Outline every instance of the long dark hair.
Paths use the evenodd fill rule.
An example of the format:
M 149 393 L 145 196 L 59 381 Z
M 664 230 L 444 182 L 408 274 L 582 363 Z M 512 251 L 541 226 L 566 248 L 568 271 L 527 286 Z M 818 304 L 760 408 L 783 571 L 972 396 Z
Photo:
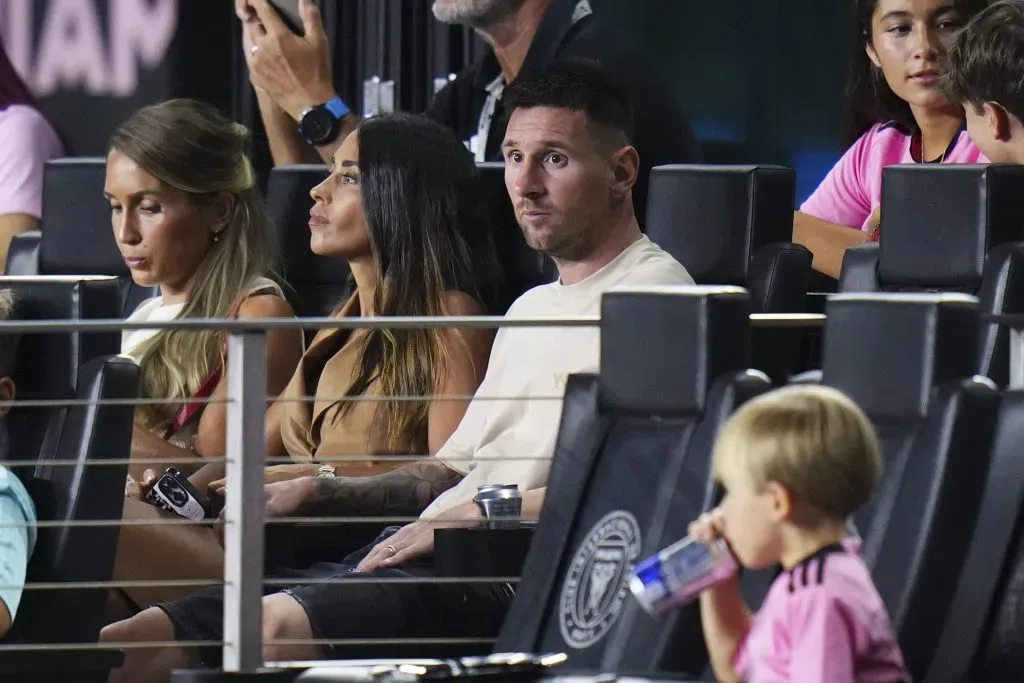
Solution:
M 851 144 L 875 123 L 891 121 L 909 130 L 916 131 L 917 125 L 908 103 L 893 92 L 887 83 L 881 70 L 872 63 L 864 48 L 872 42 L 872 20 L 879 0 L 853 0 L 854 14 L 852 47 L 853 51 L 846 89 L 847 109 L 845 127 L 847 142 Z M 988 5 L 988 0 L 954 0 L 954 6 L 965 22 Z
M 367 119 L 358 127 L 360 179 L 363 207 L 380 285 L 375 292 L 374 311 L 377 316 L 443 316 L 443 296 L 446 291 L 460 291 L 474 296 L 487 310 L 493 310 L 501 294 L 500 272 L 476 165 L 460 139 L 450 130 L 420 115 L 396 114 Z M 441 330 L 407 329 L 375 329 L 366 334 L 358 373 L 346 396 L 360 396 L 375 379 L 380 382 L 383 397 L 377 417 L 386 425 L 389 447 L 418 443 L 427 423 L 428 401 L 411 402 L 400 397 L 433 395 L 449 364 L 449 353 Z M 341 415 L 353 405 L 352 401 L 341 402 Z
M 66 138 L 52 119 L 43 112 L 38 102 L 31 92 L 28 86 L 16 71 L 5 50 L 2 39 L 0 37 L 0 111 L 14 105 L 22 105 L 30 107 L 39 112 L 47 121 L 59 138 L 66 154 L 70 154 L 70 147 Z

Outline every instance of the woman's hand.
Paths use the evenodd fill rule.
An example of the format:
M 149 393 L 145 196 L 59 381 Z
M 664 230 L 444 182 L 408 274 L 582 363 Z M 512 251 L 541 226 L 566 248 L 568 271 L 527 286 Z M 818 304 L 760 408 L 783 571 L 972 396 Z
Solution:
M 134 479 L 130 476 L 126 479 L 125 496 L 132 498 L 141 502 L 145 502 L 145 497 L 149 490 L 156 484 L 157 478 L 155 470 L 149 469 L 144 471 L 141 482 Z
M 268 484 L 295 479 L 305 476 L 311 476 L 316 474 L 316 466 L 304 463 L 289 463 L 265 467 L 265 483 Z M 219 495 L 225 495 L 226 489 L 226 478 L 221 478 L 210 483 L 209 488 L 210 492 Z
M 358 564 L 356 571 L 362 573 L 371 573 L 378 568 L 398 566 L 413 559 L 432 553 L 434 548 L 434 531 L 438 528 L 462 527 L 473 526 L 483 521 L 482 513 L 475 503 L 469 502 L 454 507 L 440 514 L 437 518 L 427 521 L 418 521 L 403 527 L 394 534 L 373 548 L 367 556 Z

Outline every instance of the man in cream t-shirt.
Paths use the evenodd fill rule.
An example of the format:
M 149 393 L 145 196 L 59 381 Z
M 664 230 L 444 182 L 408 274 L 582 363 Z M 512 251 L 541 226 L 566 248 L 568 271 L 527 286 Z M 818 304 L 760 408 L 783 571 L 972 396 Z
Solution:
M 598 371 L 600 336 L 597 327 L 503 327 L 497 334 L 484 379 L 457 430 L 437 454 L 379 476 L 358 478 L 320 476 L 267 485 L 267 517 L 301 515 L 420 516 L 418 522 L 387 530 L 375 543 L 333 565 L 322 564 L 303 572 L 289 572 L 290 578 L 338 579 L 311 585 L 297 585 L 263 598 L 263 634 L 277 641 L 379 637 L 495 637 L 512 594 L 505 584 L 368 583 L 345 580 L 360 575 L 403 577 L 432 575 L 433 530 L 440 525 L 474 524 L 482 517 L 472 498 L 482 484 L 517 484 L 523 493 L 523 516 L 539 516 L 558 429 L 565 383 L 569 374 Z M 525 237 L 531 247 L 552 257 L 559 271 L 559 281 L 526 291 L 508 310 L 508 319 L 599 315 L 602 294 L 619 286 L 693 284 L 684 267 L 640 233 L 630 193 L 640 164 L 632 144 L 632 118 L 628 98 L 619 85 L 591 63 L 561 62 L 511 84 L 503 97 L 510 116 L 504 144 L 506 184 Z M 215 587 L 149 610 L 104 629 L 103 640 L 222 640 L 222 589 Z M 141 680 L 201 662 L 216 667 L 219 648 L 129 649 L 118 680 Z M 266 661 L 312 659 L 333 655 L 328 646 L 264 643 Z

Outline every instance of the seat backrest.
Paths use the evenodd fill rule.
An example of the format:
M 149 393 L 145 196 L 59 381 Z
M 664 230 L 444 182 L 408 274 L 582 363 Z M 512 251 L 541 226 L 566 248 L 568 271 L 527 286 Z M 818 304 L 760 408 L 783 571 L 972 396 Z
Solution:
M 876 428 L 882 448 L 884 475 L 873 501 L 854 518 L 864 541 L 862 552 L 888 609 L 913 677 L 920 680 L 927 668 L 949 608 L 949 599 L 956 587 L 980 503 L 995 431 L 999 394 L 989 379 L 974 377 L 979 323 L 978 299 L 962 294 L 869 294 L 836 296 L 828 303 L 822 383 L 843 391 L 862 407 Z
M 880 288 L 889 290 L 908 287 L 976 292 L 981 285 L 986 256 L 995 247 L 1003 243 L 1022 241 L 1024 235 L 1024 167 L 1013 165 L 910 164 L 889 166 L 883 170 L 882 203 L 878 273 Z
M 346 300 L 353 290 L 348 264 L 344 259 L 318 256 L 310 250 L 309 213 L 314 203 L 309 191 L 324 179 L 328 171 L 326 165 L 294 165 L 274 167 L 268 177 L 267 200 L 273 226 L 273 240 L 279 260 L 277 270 L 291 288 L 293 296 L 289 296 L 299 317 L 316 317 L 326 315 Z
M 40 463 L 29 478 L 22 475 L 36 505 L 39 521 L 74 522 L 121 519 L 123 494 L 127 465 L 106 465 L 103 460 L 125 460 L 129 457 L 133 423 L 133 406 L 123 401 L 136 397 L 139 378 L 138 368 L 132 360 L 120 357 L 93 358 L 83 366 L 76 397 L 88 403 L 71 407 L 54 454 L 61 464 Z M 41 527 L 29 568 L 28 582 L 94 582 L 111 580 L 119 529 L 113 526 Z M 92 588 L 27 590 L 14 627 L 13 637 L 19 642 L 95 642 L 106 615 L 107 590 Z M 101 401 L 120 401 L 111 405 Z
M 795 175 L 793 169 L 777 166 L 735 166 L 667 165 L 653 168 L 650 173 L 646 232 L 652 240 L 675 257 L 699 284 L 727 284 L 747 287 L 751 257 L 769 244 L 791 242 L 795 185 Z
M 1000 404 L 999 419 L 982 500 L 958 585 L 952 597 L 950 609 L 925 683 L 967 680 L 1001 681 L 1024 680 L 1024 616 L 1020 610 L 1024 562 L 1021 555 L 1020 531 L 1024 506 L 1024 461 L 1020 452 L 1024 437 L 1024 391 L 1016 389 L 1004 393 Z
M 490 219 L 498 257 L 504 269 L 508 304 L 528 289 L 553 280 L 547 267 L 547 257 L 533 250 L 526 242 L 516 218 L 504 179 L 504 164 L 500 162 L 477 162 L 485 198 L 485 203 Z
M 115 354 L 120 351 L 120 334 L 116 332 L 101 332 L 42 333 L 22 336 L 17 359 L 15 379 L 17 400 L 73 399 L 78 385 L 78 372 L 81 365 L 93 358 Z M 67 320 L 118 319 L 121 314 L 119 283 L 115 277 L 11 277 L 0 277 L 0 287 L 12 290 L 15 301 L 15 318 L 22 320 Z M 64 421 L 65 408 L 16 407 L 8 417 L 12 459 L 36 460 L 43 451 L 52 452 Z
M 573 378 L 566 391 L 560 430 L 542 515 L 523 569 L 522 578 L 495 651 L 555 651 L 568 653 L 570 668 L 601 671 L 666 669 L 698 673 L 705 662 L 693 609 L 669 627 L 636 611 L 626 584 L 630 564 L 685 534 L 685 526 L 709 499 L 710 448 L 719 424 L 737 403 L 768 388 L 767 378 L 746 370 L 749 359 L 749 298 L 742 289 L 731 287 L 666 288 L 662 293 L 638 290 L 607 293 L 603 299 L 601 329 L 601 372 L 599 378 Z M 676 641 L 684 632 L 697 648 L 681 648 Z
M 120 288 L 122 304 L 118 317 L 127 316 L 144 300 L 157 294 L 159 288 L 136 286 L 116 245 L 111 228 L 109 204 L 103 195 L 106 169 L 105 159 L 98 157 L 76 157 L 47 161 L 44 169 L 43 202 L 36 272 L 42 275 L 81 276 L 117 276 Z
M 726 284 L 746 287 L 750 294 L 753 312 L 805 312 L 806 294 L 811 281 L 811 253 L 805 247 L 791 243 L 796 174 L 792 169 L 778 166 L 736 166 L 668 165 L 653 168 L 650 175 L 646 227 L 647 235 L 684 265 L 698 284 Z M 754 366 L 767 372 L 778 383 L 798 369 L 803 329 L 762 329 L 753 331 Z

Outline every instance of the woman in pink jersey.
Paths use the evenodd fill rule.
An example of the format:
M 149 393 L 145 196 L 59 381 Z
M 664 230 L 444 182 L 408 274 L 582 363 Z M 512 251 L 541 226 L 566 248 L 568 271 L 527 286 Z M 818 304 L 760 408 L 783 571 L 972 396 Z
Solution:
M 838 278 L 846 248 L 877 237 L 880 212 L 882 167 L 903 163 L 988 163 L 966 133 L 962 106 L 948 102 L 937 84 L 942 70 L 941 62 L 960 28 L 987 4 L 987 0 L 856 0 L 856 46 L 848 84 L 849 115 L 848 132 L 852 145 L 794 216 L 794 241 L 807 247 L 814 255 L 814 269 Z

